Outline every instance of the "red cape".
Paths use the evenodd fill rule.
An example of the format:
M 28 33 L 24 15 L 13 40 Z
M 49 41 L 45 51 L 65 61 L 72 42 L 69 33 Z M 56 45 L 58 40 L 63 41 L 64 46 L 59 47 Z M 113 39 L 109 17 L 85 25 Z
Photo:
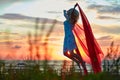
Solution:
M 91 64 L 94 72 L 97 73 L 97 72 L 101 72 L 101 61 L 103 57 L 103 53 L 97 41 L 94 36 L 90 25 L 88 20 L 87 19 L 87 18 L 82 10 L 79 5 L 78 5 L 80 16 L 81 14 L 81 18 L 83 26 L 83 28 L 81 25 L 77 24 L 75 24 L 75 26 L 73 30 L 73 31 L 76 41 L 78 48 L 84 61 Z

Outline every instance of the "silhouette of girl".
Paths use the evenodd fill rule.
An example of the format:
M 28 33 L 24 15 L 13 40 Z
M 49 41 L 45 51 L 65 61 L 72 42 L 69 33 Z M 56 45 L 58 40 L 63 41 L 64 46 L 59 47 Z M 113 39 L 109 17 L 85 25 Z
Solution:
M 75 39 L 75 37 L 72 31 L 74 27 L 74 26 L 78 21 L 79 17 L 79 13 L 76 9 L 72 8 L 68 10 L 69 11 L 64 10 L 64 16 L 66 19 L 64 22 L 64 30 L 65 34 L 64 41 L 63 51 L 64 55 L 76 62 L 80 69 L 80 63 L 84 71 L 84 74 L 87 74 L 88 73 L 86 68 L 85 63 L 82 58 L 77 46 Z

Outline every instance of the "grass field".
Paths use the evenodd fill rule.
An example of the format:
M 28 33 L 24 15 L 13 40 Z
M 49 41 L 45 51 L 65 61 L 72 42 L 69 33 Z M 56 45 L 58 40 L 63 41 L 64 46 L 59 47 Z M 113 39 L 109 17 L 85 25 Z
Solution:
M 56 66 L 55 64 L 55 63 L 51 65 L 50 66 L 49 61 L 42 61 L 42 63 L 40 63 L 36 61 L 32 61 L 32 63 L 35 63 L 33 64 L 32 65 L 30 61 L 25 61 L 26 64 L 23 65 L 23 64 L 18 65 L 10 64 L 6 66 L 6 64 L 4 64 L 4 61 L 1 61 L 0 66 L 0 80 L 118 80 L 120 79 L 120 75 L 119 73 L 117 74 L 113 74 L 107 71 L 104 71 L 104 68 L 103 71 L 104 72 L 97 74 L 93 74 L 91 71 L 88 76 L 83 75 L 83 73 L 79 71 L 76 71 L 76 68 L 74 63 L 73 62 L 69 68 L 68 69 L 67 62 L 68 61 L 62 61 L 64 62 L 60 65 L 59 66 L 59 69 L 56 69 L 57 64 Z

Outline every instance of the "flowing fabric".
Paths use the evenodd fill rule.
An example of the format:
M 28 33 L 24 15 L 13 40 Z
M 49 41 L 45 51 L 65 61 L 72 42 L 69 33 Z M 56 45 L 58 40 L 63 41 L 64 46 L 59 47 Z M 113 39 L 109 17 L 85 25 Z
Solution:
M 91 27 L 88 20 L 87 19 L 87 18 L 82 10 L 78 4 L 79 13 L 80 13 L 83 26 L 79 25 L 80 24 L 75 24 L 73 31 L 76 41 L 78 48 L 82 57 L 84 61 L 91 64 L 94 72 L 95 73 L 101 72 L 101 61 L 103 57 L 103 53 L 99 45 L 94 37 Z

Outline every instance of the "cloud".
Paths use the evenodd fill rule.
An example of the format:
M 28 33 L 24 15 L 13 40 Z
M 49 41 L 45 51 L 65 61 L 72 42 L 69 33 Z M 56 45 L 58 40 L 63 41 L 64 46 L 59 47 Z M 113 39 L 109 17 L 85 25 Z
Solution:
M 11 7 L 16 4 L 18 4 L 22 3 L 20 4 L 25 3 L 32 1 L 31 2 L 35 0 L 0 0 L 0 10 L 1 8 L 0 14 L 2 14 L 7 11 L 10 11 L 5 9 L 7 9 Z M 14 8 L 15 8 L 15 7 L 14 6 Z M 12 12 L 12 11 L 11 10 L 11 12 Z
M 34 1 L 32 0 L 0 0 L 0 7 L 3 8 L 8 7 L 13 4 L 19 2 L 25 2 Z
M 14 2 L 16 2 L 16 0 L 0 0 L 0 5 L 10 4 Z
M 66 0 L 70 2 L 73 1 L 81 1 L 79 0 Z
M 4 32 L 0 32 L 0 42 L 5 43 L 9 41 L 10 42 L 18 42 L 23 40 L 27 38 L 26 37 L 18 33 L 14 33 Z
M 58 14 L 62 14 L 62 12 L 58 11 L 47 11 L 47 13 Z
M 15 20 L 24 19 L 32 19 L 32 17 L 26 16 L 19 14 L 12 14 L 8 13 L 8 14 L 1 15 L 0 18 L 7 19 Z
M 108 36 L 103 36 L 97 39 L 100 40 L 112 40 L 113 38 L 113 36 L 110 36 L 106 35 Z
M 92 4 L 90 5 L 86 8 L 91 9 L 96 9 L 94 10 L 98 9 L 103 8 L 103 5 L 100 5 Z
M 118 20 L 119 22 L 120 18 L 118 18 L 110 16 L 100 16 L 100 15 L 96 17 L 99 19 L 109 19 Z
M 0 18 L 4 19 L 15 20 L 24 20 L 35 21 L 36 17 L 35 17 L 27 16 L 19 14 L 9 13 L 1 15 L 0 14 Z M 56 20 L 54 19 L 42 18 L 37 17 L 38 18 L 39 18 L 39 22 L 45 22 L 46 21 L 48 23 L 52 23 Z M 62 22 L 57 20 L 57 23 L 62 24 Z
M 120 27 L 118 26 L 115 26 L 111 27 L 106 27 L 102 28 L 102 32 L 103 31 L 107 33 L 114 34 L 120 34 Z
M 112 14 L 110 13 L 115 14 L 120 14 L 120 5 L 115 5 L 117 6 L 105 6 L 101 9 L 99 9 L 98 13 L 107 13 Z
M 107 46 L 108 46 L 110 42 L 114 40 L 114 37 L 110 35 L 107 34 L 107 35 L 102 36 L 97 39 L 100 43 L 102 46 L 102 47 Z
M 0 4 L 12 3 L 17 2 L 23 2 L 34 1 L 32 0 L 0 0 Z
M 112 14 L 120 14 L 120 5 L 119 4 L 113 5 L 102 5 L 92 4 L 87 7 L 87 8 L 92 10 L 96 10 L 98 13 L 105 14 L 103 13 Z
M 109 46 L 112 41 L 114 41 L 114 37 L 109 35 L 104 35 L 106 36 L 101 36 L 101 37 L 97 39 L 103 51 L 105 52 Z
M 120 33 L 120 26 L 118 25 L 108 25 L 106 26 L 102 25 L 98 25 L 94 24 L 93 26 L 92 24 L 94 32 L 96 32 L 102 34 L 102 33 L 105 34 L 110 34 L 119 35 Z

